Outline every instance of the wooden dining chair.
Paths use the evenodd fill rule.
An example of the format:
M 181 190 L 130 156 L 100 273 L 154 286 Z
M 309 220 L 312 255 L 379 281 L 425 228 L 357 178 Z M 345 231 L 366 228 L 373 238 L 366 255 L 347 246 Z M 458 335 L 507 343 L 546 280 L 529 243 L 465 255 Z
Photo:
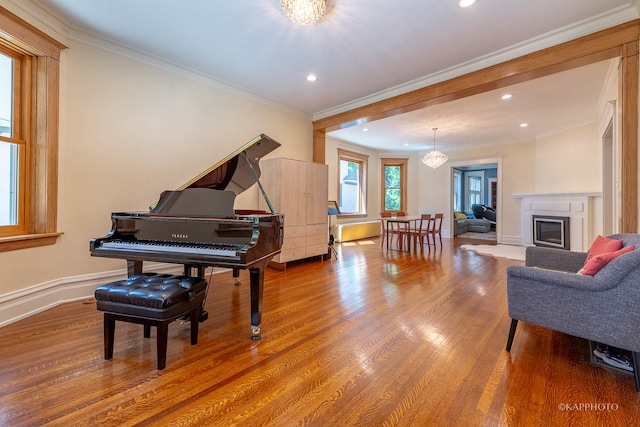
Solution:
M 382 226 L 382 230 L 381 247 L 383 247 L 385 239 L 388 238 L 387 246 L 393 246 L 393 240 L 396 240 L 399 250 L 403 250 L 405 244 L 409 245 L 410 231 L 407 225 L 403 223 L 392 222 L 386 221 L 386 219 L 398 216 L 405 216 L 405 212 L 384 212 L 380 214 Z
M 422 214 L 417 226 L 415 229 L 411 230 L 410 234 L 414 242 L 414 247 L 418 248 L 418 242 L 421 248 L 423 247 L 425 238 L 426 237 L 427 241 L 427 245 L 430 251 L 429 240 L 429 232 L 431 221 L 431 214 Z
M 387 223 L 384 218 L 389 218 L 393 215 L 389 212 L 382 212 L 384 213 L 380 213 L 381 220 L 381 233 L 382 231 L 381 238 L 381 247 L 384 247 L 384 243 L 387 237 L 388 231 L 387 227 Z
M 391 229 L 390 228 L 391 235 L 396 237 L 398 248 L 398 250 L 403 251 L 405 245 L 410 249 L 411 241 L 411 233 L 410 224 L 403 222 L 389 222 Z
M 444 216 L 441 212 L 434 215 L 434 219 L 432 222 L 431 227 L 428 233 L 429 235 L 433 236 L 433 242 L 435 248 L 436 246 L 436 235 L 438 236 L 440 243 L 442 249 L 442 241 L 441 230 Z

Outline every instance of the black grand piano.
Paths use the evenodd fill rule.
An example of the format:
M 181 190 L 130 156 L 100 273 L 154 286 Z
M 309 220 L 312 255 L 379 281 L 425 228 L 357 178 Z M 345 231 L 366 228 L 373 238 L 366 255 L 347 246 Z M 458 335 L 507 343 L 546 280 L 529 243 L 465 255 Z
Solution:
M 239 269 L 248 269 L 250 273 L 250 287 L 252 339 L 261 339 L 260 329 L 264 273 L 269 261 L 280 252 L 283 241 L 283 215 L 275 213 L 259 180 L 260 172 L 258 161 L 281 145 L 263 133 L 218 163 L 175 190 L 162 192 L 159 201 L 151 206 L 149 212 L 116 212 L 111 214 L 112 228 L 106 237 L 90 239 L 90 252 L 92 256 L 125 259 L 129 276 L 142 273 L 143 261 L 149 261 L 184 264 L 184 275 L 203 277 L 206 266 L 231 268 L 238 284 Z M 235 196 L 257 183 L 271 212 L 234 210 Z M 203 310 L 201 320 L 207 319 L 207 313 Z

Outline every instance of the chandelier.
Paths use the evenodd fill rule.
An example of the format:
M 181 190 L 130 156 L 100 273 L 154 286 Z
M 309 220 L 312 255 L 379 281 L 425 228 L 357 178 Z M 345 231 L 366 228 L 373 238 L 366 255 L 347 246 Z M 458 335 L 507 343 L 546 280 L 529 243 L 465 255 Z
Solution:
M 436 150 L 435 147 L 435 135 L 437 128 L 431 128 L 434 132 L 434 146 L 433 151 L 429 152 L 422 158 L 422 162 L 426 165 L 434 169 L 435 169 L 447 162 L 448 156 L 445 154 Z
M 326 12 L 326 0 L 280 0 L 280 6 L 284 14 L 293 22 L 302 25 L 308 25 L 316 22 L 323 18 Z

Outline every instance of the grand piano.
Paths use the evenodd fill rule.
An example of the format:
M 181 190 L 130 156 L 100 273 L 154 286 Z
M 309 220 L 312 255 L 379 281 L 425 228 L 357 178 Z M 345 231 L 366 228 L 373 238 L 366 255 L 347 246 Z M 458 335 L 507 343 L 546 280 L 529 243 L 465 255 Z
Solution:
M 239 269 L 248 269 L 250 274 L 250 294 L 252 339 L 256 340 L 262 338 L 260 329 L 264 275 L 267 264 L 281 249 L 283 241 L 283 215 L 275 213 L 259 179 L 260 175 L 259 160 L 281 145 L 266 135 L 261 134 L 213 166 L 173 191 L 164 191 L 157 202 L 150 207 L 149 212 L 115 212 L 111 214 L 112 228 L 105 237 L 90 239 L 90 256 L 123 259 L 127 261 L 127 271 L 129 276 L 142 273 L 144 261 L 184 264 L 184 275 L 195 275 L 202 278 L 207 267 L 231 268 L 238 285 Z M 270 211 L 234 210 L 235 196 L 257 183 Z M 201 320 L 207 319 L 207 313 L 203 309 Z

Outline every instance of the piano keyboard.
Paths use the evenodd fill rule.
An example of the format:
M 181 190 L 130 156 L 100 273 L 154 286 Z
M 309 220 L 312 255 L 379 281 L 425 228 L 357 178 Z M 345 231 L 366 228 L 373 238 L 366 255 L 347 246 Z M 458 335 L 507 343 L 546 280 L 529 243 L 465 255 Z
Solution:
M 226 257 L 232 257 L 239 258 L 238 252 L 244 247 L 240 245 L 201 245 L 170 243 L 170 244 L 159 242 L 156 243 L 147 241 L 109 241 L 102 244 L 102 248 L 131 250 L 180 253 L 186 253 Z

